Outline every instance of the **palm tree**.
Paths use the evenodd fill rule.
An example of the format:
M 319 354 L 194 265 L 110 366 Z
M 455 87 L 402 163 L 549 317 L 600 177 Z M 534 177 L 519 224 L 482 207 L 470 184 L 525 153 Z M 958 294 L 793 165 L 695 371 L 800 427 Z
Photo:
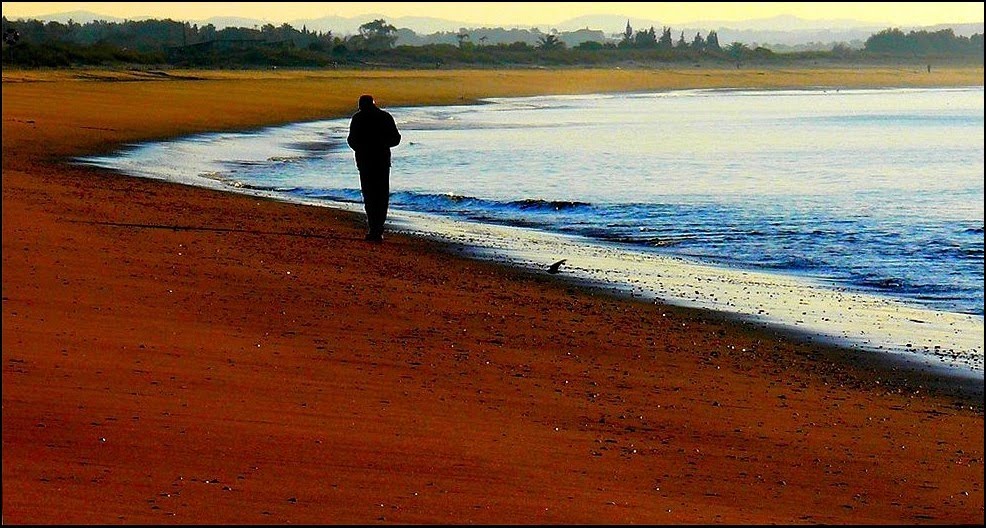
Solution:
M 556 35 L 552 34 L 547 34 L 538 38 L 539 42 L 538 47 L 543 50 L 547 50 L 562 49 L 565 45 Z

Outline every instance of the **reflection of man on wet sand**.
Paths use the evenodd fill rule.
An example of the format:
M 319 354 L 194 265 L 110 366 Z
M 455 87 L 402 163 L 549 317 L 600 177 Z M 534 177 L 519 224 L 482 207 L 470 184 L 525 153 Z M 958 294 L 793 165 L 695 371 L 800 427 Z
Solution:
M 367 219 L 368 229 L 365 240 L 382 243 L 384 226 L 389 205 L 389 177 L 391 162 L 390 148 L 400 144 L 401 137 L 394 120 L 390 114 L 376 106 L 371 95 L 361 95 L 358 102 L 359 109 L 352 117 L 348 139 L 348 144 L 355 152 L 355 160 L 360 176 L 360 182 Z

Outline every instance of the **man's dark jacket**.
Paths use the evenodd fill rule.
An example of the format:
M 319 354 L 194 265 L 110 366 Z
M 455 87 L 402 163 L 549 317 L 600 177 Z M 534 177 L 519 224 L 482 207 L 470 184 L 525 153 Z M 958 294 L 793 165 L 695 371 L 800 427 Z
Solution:
M 391 155 L 390 148 L 400 144 L 401 136 L 391 115 L 375 106 L 359 109 L 353 116 L 350 125 L 350 131 L 347 141 L 349 145 L 355 152 L 355 158 L 357 166 L 360 170 L 389 167 L 391 163 Z

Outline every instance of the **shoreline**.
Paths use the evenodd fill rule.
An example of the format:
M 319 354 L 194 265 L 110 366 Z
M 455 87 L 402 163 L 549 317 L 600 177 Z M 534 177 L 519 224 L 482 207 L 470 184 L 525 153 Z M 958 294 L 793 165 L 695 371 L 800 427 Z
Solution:
M 860 310 L 864 304 L 876 303 L 881 311 L 908 310 L 907 315 L 924 314 L 948 318 L 948 328 L 963 320 L 981 320 L 981 316 L 941 311 L 891 298 L 854 290 L 848 286 L 833 287 L 821 284 L 811 277 L 722 266 L 680 256 L 652 255 L 639 250 L 568 234 L 442 217 L 437 215 L 399 210 L 395 212 L 403 233 L 424 237 L 455 248 L 457 254 L 519 269 L 532 275 L 543 274 L 550 262 L 563 256 L 567 258 L 566 272 L 553 278 L 633 302 L 677 307 L 707 313 L 710 318 L 743 323 L 808 343 L 818 343 L 841 350 L 846 361 L 860 361 L 873 365 L 885 363 L 888 371 L 901 368 L 926 380 L 941 376 L 935 385 L 953 394 L 960 394 L 971 403 L 983 401 L 983 381 L 980 355 L 949 364 L 932 351 L 933 345 L 909 348 L 898 338 L 896 346 L 876 345 L 874 335 L 853 338 L 812 325 L 800 326 L 795 320 L 776 316 L 762 317 L 723 290 L 714 288 L 717 297 L 715 303 L 700 299 L 698 290 L 693 298 L 680 292 L 657 293 L 655 288 L 673 288 L 678 275 L 697 277 L 699 282 L 716 281 L 724 287 L 742 288 L 747 295 L 756 296 L 765 281 L 773 281 L 772 290 L 803 290 L 819 296 L 833 296 L 839 306 Z M 613 267 L 637 259 L 650 259 L 659 270 L 665 282 L 652 284 L 633 267 L 626 273 L 598 261 L 610 262 Z M 773 304 L 758 304 L 770 313 L 782 310 L 783 298 Z M 802 309 L 811 310 L 812 303 L 795 296 L 788 303 L 798 301 Z M 965 328 L 966 334 L 975 335 L 975 328 Z M 761 291 L 759 303 L 767 302 Z M 537 249 L 523 249 L 526 245 Z
M 452 247 L 396 234 L 381 248 L 362 244 L 360 215 L 327 208 L 307 207 L 63 165 L 66 158 L 137 140 L 342 113 L 363 89 L 436 104 L 493 89 L 472 72 L 433 83 L 433 76 L 384 78 L 385 83 L 314 80 L 163 82 L 142 85 L 50 83 L 4 84 L 4 257 L 3 394 L 4 518 L 9 522 L 207 522 L 596 523 L 981 523 L 983 518 L 983 414 L 920 387 L 877 386 L 867 365 L 849 366 L 826 360 L 829 348 L 711 318 L 708 312 L 624 301 L 515 269 L 451 256 Z M 553 90 L 565 91 L 564 74 L 537 77 Z M 251 105 L 274 94 L 284 95 L 268 107 Z M 530 92 L 527 76 L 507 90 Z M 750 502 L 751 491 L 770 500 Z
M 632 292 L 631 286 L 591 278 L 556 275 L 548 279 L 628 302 L 682 310 L 698 318 L 741 325 L 825 350 L 824 355 L 859 371 L 871 369 L 878 373 L 857 374 L 901 391 L 928 390 L 959 402 L 978 412 L 983 412 L 984 380 L 978 369 L 940 363 L 905 349 L 884 350 L 865 346 L 840 337 L 776 321 L 759 320 L 753 315 L 690 304 L 674 299 L 645 297 Z M 488 247 L 456 242 L 444 234 L 428 228 L 404 226 L 390 231 L 394 234 L 423 239 L 438 245 L 438 250 L 455 258 L 466 258 L 508 268 L 534 280 L 542 279 L 543 267 L 522 263 L 510 257 L 482 255 L 496 252 Z M 224 184 L 211 187 L 127 174 L 116 170 L 99 167 L 124 177 L 133 177 L 274 201 L 301 207 L 329 208 L 352 215 L 357 222 L 363 221 L 358 205 L 336 202 L 294 200 L 278 196 L 273 192 L 245 192 L 226 188 Z M 185 226 L 159 226 L 166 229 L 183 230 Z M 724 271 L 743 273 L 748 271 L 724 267 Z M 405 216 L 403 210 L 395 210 L 391 216 Z M 954 314 L 942 312 L 951 315 L 976 317 L 969 314 Z M 771 273 L 779 277 L 792 278 L 785 274 Z M 445 219 L 457 224 L 466 222 Z M 706 263 L 695 262 L 704 268 Z M 431 216 L 426 213 L 413 214 Z
M 651 255 L 665 278 L 656 283 L 644 281 L 641 272 L 627 267 L 627 274 L 614 268 L 645 256 L 636 248 L 611 245 L 583 237 L 554 234 L 550 231 L 463 220 L 438 214 L 392 209 L 407 234 L 449 242 L 459 239 L 470 239 L 472 257 L 491 260 L 504 265 L 535 268 L 537 257 L 527 247 L 568 255 L 567 246 L 586 246 L 583 259 L 597 257 L 590 273 L 583 264 L 578 271 L 582 283 L 612 290 L 619 296 L 640 302 L 655 302 L 735 315 L 734 319 L 783 332 L 807 342 L 819 342 L 859 354 L 885 356 L 890 364 L 926 376 L 929 371 L 946 378 L 936 385 L 957 393 L 947 380 L 958 380 L 969 401 L 982 400 L 982 342 L 974 339 L 982 334 L 981 316 L 959 312 L 946 312 L 903 299 L 854 288 L 850 285 L 824 285 L 811 276 L 713 264 L 671 255 Z M 175 179 L 175 168 L 135 170 L 147 160 L 152 168 L 162 159 L 160 154 L 134 158 L 115 152 L 107 156 L 76 157 L 75 162 L 148 178 L 224 191 L 271 198 L 289 203 L 343 208 L 360 213 L 360 206 L 327 200 L 292 196 L 279 191 L 233 185 L 228 181 L 200 176 Z M 296 127 L 328 122 L 323 120 L 255 129 L 236 133 L 251 134 L 250 140 L 278 134 L 296 139 Z M 220 169 L 206 164 L 222 159 L 196 150 L 184 152 L 198 163 L 182 165 L 182 173 L 201 174 Z M 696 285 L 695 296 L 684 295 L 680 276 L 700 276 L 699 283 L 712 281 L 714 295 Z M 261 163 L 271 153 L 281 156 L 287 139 L 270 142 L 276 149 L 241 159 Z M 169 141 L 135 143 L 134 148 L 170 152 Z M 216 134 L 207 133 L 179 138 L 183 143 L 208 139 Z M 731 91 L 723 88 L 664 91 L 706 92 Z M 773 299 L 773 291 L 788 291 L 790 299 Z M 928 326 L 906 328 L 907 321 L 918 321 Z M 645 283 L 636 294 L 628 281 Z M 743 296 L 732 295 L 730 290 L 742 287 Z M 491 98 L 477 102 L 508 100 L 512 98 Z M 752 296 L 757 299 L 753 304 L 740 298 Z M 842 315 L 827 309 L 839 305 Z M 815 87 L 785 92 L 816 91 Z M 234 141 L 228 148 L 243 151 Z M 658 295 L 657 290 L 678 290 Z M 608 256 L 609 268 L 600 262 Z M 861 91 L 879 91 L 870 87 Z
M 819 335 L 808 330 L 769 324 L 754 320 L 747 316 L 726 311 L 667 303 L 654 303 L 666 309 L 679 311 L 689 317 L 745 327 L 751 331 L 769 334 L 811 347 L 821 355 L 836 363 L 853 369 L 858 382 L 876 382 L 898 392 L 919 392 L 929 390 L 933 394 L 952 399 L 958 404 L 980 412 L 983 408 L 984 382 L 973 373 L 946 366 L 930 364 L 917 358 L 898 353 L 889 353 L 857 349 L 834 337 Z M 572 285 L 629 302 L 649 304 L 646 300 L 605 283 L 595 283 L 574 278 L 560 276 L 549 279 L 568 285 Z M 523 274 L 540 278 L 538 271 L 529 268 L 515 267 Z
M 779 322 L 758 320 L 752 315 L 689 304 L 669 298 L 652 299 L 632 292 L 631 287 L 596 279 L 559 275 L 550 278 L 563 284 L 591 290 L 599 294 L 635 303 L 651 304 L 693 312 L 700 318 L 739 324 L 777 335 L 808 345 L 816 345 L 827 350 L 825 355 L 855 368 L 862 366 L 879 371 L 880 375 L 871 377 L 900 390 L 932 390 L 981 412 L 983 408 L 984 381 L 979 370 L 935 362 L 907 349 L 882 350 L 867 347 L 839 337 Z M 532 278 L 541 276 L 542 268 L 512 260 L 508 257 L 481 255 L 493 252 L 491 248 L 456 242 L 439 232 L 419 226 L 410 227 L 404 226 L 390 232 L 404 236 L 421 238 L 440 245 L 440 251 L 454 257 L 471 259 L 509 268 Z M 133 176 L 116 170 L 99 167 L 124 177 L 134 177 L 246 196 L 304 207 L 328 208 L 346 212 L 358 219 L 363 218 L 358 205 L 336 202 L 294 200 L 263 191 L 247 192 L 227 188 L 225 184 L 219 183 L 214 187 L 141 176 Z M 394 210 L 392 216 L 406 216 L 403 210 Z M 726 266 L 725 271 L 744 273 L 749 270 L 735 270 Z M 458 224 L 465 222 L 447 218 L 447 221 Z M 161 227 L 180 230 L 184 226 Z M 768 274 L 789 278 L 787 274 Z M 953 314 L 957 316 L 974 316 L 970 314 Z M 430 216 L 425 213 L 413 214 Z M 915 306 L 923 310 L 931 309 Z
M 944 395 L 961 401 L 972 408 L 981 409 L 984 393 L 984 383 L 981 370 L 940 363 L 907 350 L 881 350 L 870 348 L 837 336 L 820 333 L 816 330 L 779 322 L 759 320 L 754 315 L 712 308 L 665 297 L 648 296 L 635 293 L 630 285 L 560 273 L 547 278 L 565 285 L 582 288 L 629 302 L 677 309 L 699 318 L 736 324 L 825 350 L 824 355 L 856 368 L 871 369 L 880 372 L 869 377 L 902 390 L 925 390 L 929 388 Z M 453 242 L 439 234 L 403 230 L 414 236 L 422 236 L 445 246 L 447 253 L 506 266 L 536 280 L 544 275 L 544 266 L 526 265 L 508 257 L 483 255 L 494 252 L 489 248 Z M 770 274 L 786 278 L 786 274 Z M 730 268 L 722 268 L 727 271 L 737 271 Z

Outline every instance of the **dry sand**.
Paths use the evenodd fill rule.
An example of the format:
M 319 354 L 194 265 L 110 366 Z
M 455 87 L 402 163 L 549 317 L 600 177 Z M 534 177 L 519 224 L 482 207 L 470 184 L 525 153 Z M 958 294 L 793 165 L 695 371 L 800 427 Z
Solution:
M 339 210 L 293 205 L 124 176 L 63 163 L 67 156 L 109 151 L 126 142 L 346 115 L 361 92 L 373 92 L 384 106 L 461 102 L 484 96 L 711 87 L 983 85 L 983 69 L 924 72 L 908 68 L 859 70 L 683 71 L 248 72 L 3 72 L 3 522 L 8 523 L 983 523 L 983 421 L 981 392 L 953 392 L 890 365 L 722 319 L 710 313 L 621 300 L 542 276 L 455 257 L 436 243 L 394 235 L 382 246 L 364 244 L 360 217 Z

